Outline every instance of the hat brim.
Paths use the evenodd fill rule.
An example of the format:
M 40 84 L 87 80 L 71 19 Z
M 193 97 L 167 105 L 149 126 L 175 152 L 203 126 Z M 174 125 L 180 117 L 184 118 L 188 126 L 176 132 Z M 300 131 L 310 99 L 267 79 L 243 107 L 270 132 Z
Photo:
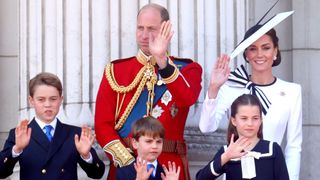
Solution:
M 254 33 L 250 36 L 241 42 L 233 51 L 229 56 L 231 60 L 237 56 L 249 46 L 261 37 L 278 24 L 288 17 L 294 13 L 294 11 L 287 11 L 289 12 L 278 13 L 263 25 Z

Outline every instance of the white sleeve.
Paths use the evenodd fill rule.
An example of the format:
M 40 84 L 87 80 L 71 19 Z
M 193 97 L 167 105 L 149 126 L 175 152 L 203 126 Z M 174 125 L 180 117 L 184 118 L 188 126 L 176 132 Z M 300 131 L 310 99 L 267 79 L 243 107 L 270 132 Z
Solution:
M 302 102 L 301 91 L 301 87 L 299 84 L 297 88 L 297 93 L 296 97 L 291 98 L 294 100 L 291 104 L 292 104 L 290 118 L 288 122 L 287 129 L 287 144 L 285 150 L 285 157 L 288 170 L 290 178 L 290 180 L 299 180 L 300 164 L 301 155 L 302 133 Z
M 20 156 L 20 154 L 24 151 L 19 152 L 21 153 L 16 153 L 12 147 L 12 157 L 15 158 L 19 156 Z
M 88 163 L 91 164 L 92 164 L 93 160 L 93 158 L 91 152 L 89 152 L 89 157 L 90 158 L 86 159 L 80 155 L 80 156 L 82 159 L 83 160 Z
M 216 106 L 216 99 L 209 99 L 208 94 L 208 92 L 207 91 L 206 97 L 202 105 L 202 108 L 200 116 L 199 127 L 202 133 L 203 132 L 213 132 L 218 128 L 219 122 L 217 122 L 221 120 L 215 120 L 217 121 L 210 122 L 213 117 L 212 113 L 210 112 L 214 112 L 214 110 Z
M 221 121 L 225 121 L 227 123 L 229 119 L 228 116 L 228 112 L 230 108 L 231 104 L 234 99 L 229 93 L 228 88 L 230 88 L 225 85 L 223 85 L 220 89 L 216 99 L 209 99 L 207 91 L 206 97 L 202 105 L 202 108 L 200 116 L 199 127 L 202 133 L 211 132 L 212 132 L 216 131 L 219 127 Z

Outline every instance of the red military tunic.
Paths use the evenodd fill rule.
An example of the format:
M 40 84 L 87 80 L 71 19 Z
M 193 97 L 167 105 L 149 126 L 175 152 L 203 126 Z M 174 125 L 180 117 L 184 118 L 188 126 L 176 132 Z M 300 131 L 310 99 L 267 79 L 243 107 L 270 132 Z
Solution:
M 166 84 L 167 90 L 158 101 L 154 103 L 152 114 L 155 118 L 159 119 L 165 128 L 165 135 L 163 151 L 158 159 L 161 164 L 167 165 L 167 161 L 174 161 L 177 165 L 181 167 L 180 179 L 189 179 L 188 164 L 187 166 L 186 154 L 180 153 L 187 150 L 184 144 L 184 129 L 189 109 L 189 107 L 195 103 L 201 90 L 201 77 L 202 71 L 201 66 L 197 63 L 187 59 L 179 59 L 172 57 L 168 57 L 173 61 L 183 61 L 188 64 L 181 69 L 177 66 L 173 65 L 175 72 L 167 78 L 162 78 Z M 97 139 L 99 143 L 106 152 L 109 158 L 115 165 L 124 166 L 130 164 L 134 159 L 124 147 L 128 147 L 128 142 L 124 142 L 125 137 L 120 137 L 119 132 L 115 129 L 115 125 L 123 113 L 133 97 L 137 89 L 137 87 L 126 93 L 119 94 L 112 89 L 110 83 L 107 78 L 105 70 L 97 96 L 95 118 L 95 130 Z M 145 65 L 147 58 L 140 50 L 137 56 L 118 60 L 111 62 L 113 66 L 112 78 L 121 86 L 128 86 L 132 83 L 139 72 Z M 108 179 L 115 179 L 115 167 L 111 163 Z M 177 148 L 172 151 L 172 142 L 178 142 Z M 119 109 L 118 116 L 116 116 L 117 110 L 115 109 Z M 132 137 L 129 133 L 127 137 Z M 156 65 L 155 71 L 158 71 Z M 166 144 L 166 141 L 171 142 Z M 166 153 L 166 147 L 168 150 Z

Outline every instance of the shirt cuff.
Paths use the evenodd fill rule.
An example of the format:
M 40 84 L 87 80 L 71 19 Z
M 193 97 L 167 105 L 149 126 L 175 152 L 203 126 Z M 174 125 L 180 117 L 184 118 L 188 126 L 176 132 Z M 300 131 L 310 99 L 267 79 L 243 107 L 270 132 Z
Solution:
M 214 162 L 213 160 L 210 164 L 210 168 L 211 172 L 214 176 L 220 176 L 220 174 L 215 171 L 214 168 Z
M 216 98 L 212 98 L 212 99 L 209 98 L 208 91 L 207 91 L 205 99 L 205 101 L 208 105 L 212 105 L 216 103 L 215 102 Z
M 90 151 L 89 153 L 89 158 L 87 159 L 84 158 L 80 155 L 83 160 L 90 164 L 91 164 L 93 163 L 93 159 Z
M 19 152 L 21 153 L 16 153 L 14 150 L 14 148 L 12 148 L 12 157 L 15 158 L 19 156 L 23 151 Z

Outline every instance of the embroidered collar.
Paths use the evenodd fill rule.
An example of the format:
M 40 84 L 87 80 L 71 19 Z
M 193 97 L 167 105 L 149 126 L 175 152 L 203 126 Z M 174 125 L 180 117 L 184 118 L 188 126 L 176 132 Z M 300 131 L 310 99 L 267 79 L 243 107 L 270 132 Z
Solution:
M 150 58 L 151 63 L 153 66 L 156 65 L 156 59 L 152 56 L 147 56 L 147 55 L 143 53 L 141 49 L 139 49 L 138 54 L 136 56 L 138 61 L 143 65 L 147 65 L 147 64 Z

